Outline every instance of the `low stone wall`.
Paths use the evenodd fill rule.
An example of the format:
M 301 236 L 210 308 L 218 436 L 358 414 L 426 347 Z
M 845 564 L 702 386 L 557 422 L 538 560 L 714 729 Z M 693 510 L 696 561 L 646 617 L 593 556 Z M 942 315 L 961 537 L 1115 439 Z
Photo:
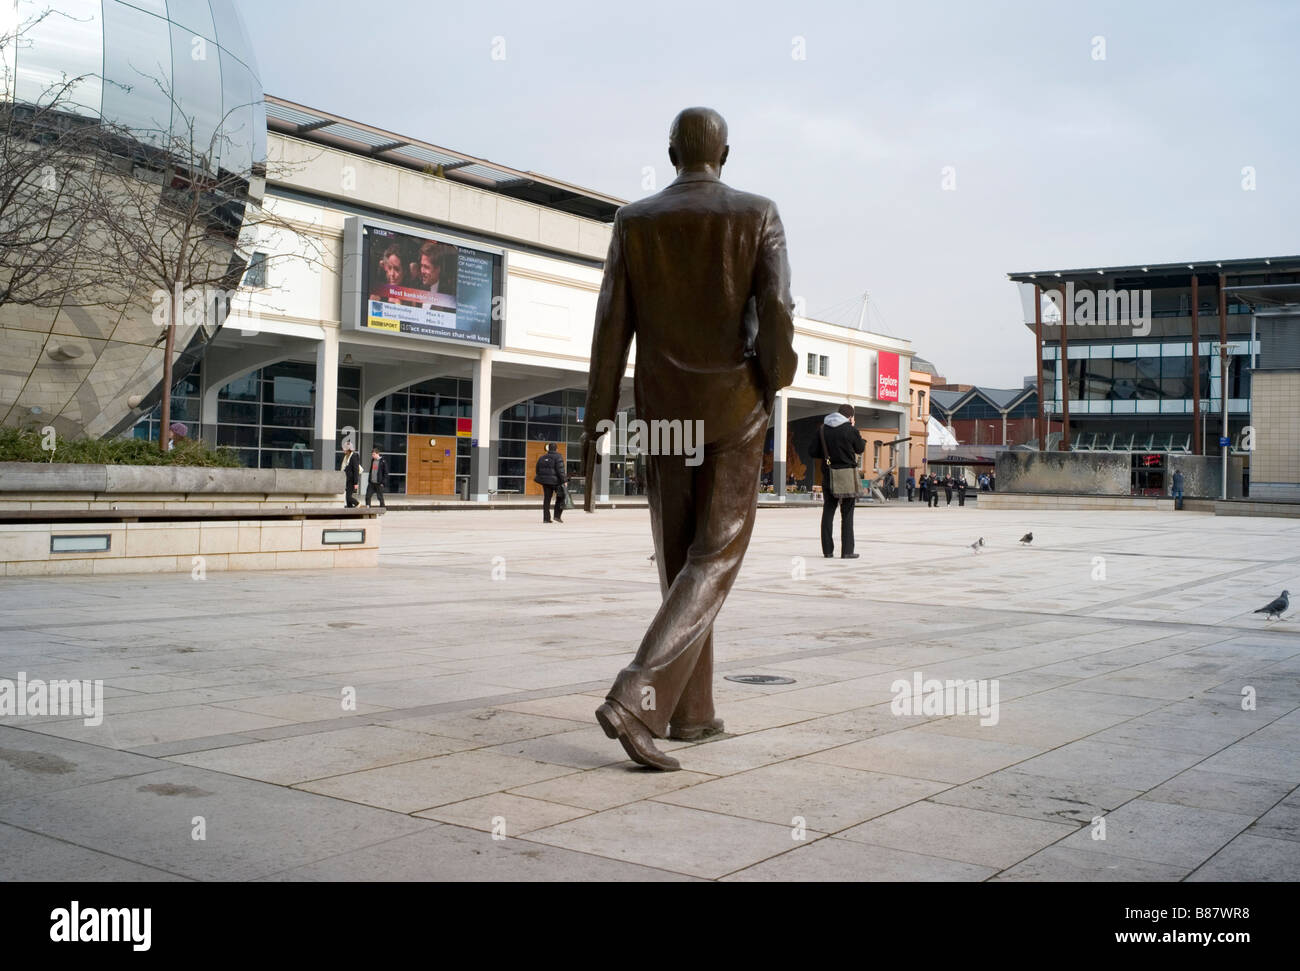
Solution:
M 123 506 L 174 509 L 244 510 L 253 515 L 263 509 L 317 509 L 343 505 L 344 479 L 342 472 L 277 469 L 238 469 L 159 466 L 81 465 L 53 463 L 0 463 L 0 511 L 25 511 L 112 510 Z
M 1124 510 L 1174 511 L 1173 499 L 1154 497 L 1069 495 L 1055 495 L 1005 492 L 1000 489 L 994 493 L 984 493 L 978 505 L 979 509 Z
M 376 566 L 381 534 L 380 518 L 198 519 L 147 521 L 97 520 L 93 517 L 70 522 L 0 522 L 0 576 L 94 575 L 129 573 L 195 573 L 199 571 L 361 568 Z M 55 537 L 106 536 L 109 548 L 102 552 L 52 552 Z M 364 531 L 363 542 L 345 545 L 324 543 L 326 530 Z
M 81 465 L 53 463 L 0 463 L 0 576 L 66 575 L 241 570 L 320 569 L 376 566 L 381 530 L 377 516 L 343 514 L 344 475 L 336 471 L 274 470 L 147 466 Z M 55 552 L 56 541 L 93 536 L 108 547 L 101 551 Z M 364 530 L 361 543 L 325 543 L 325 530 Z
M 1132 452 L 1063 452 L 1007 451 L 998 454 L 996 468 L 998 492 L 1045 495 L 1130 497 L 1132 489 Z M 1165 479 L 1169 483 L 1175 470 L 1184 473 L 1184 497 L 1214 499 L 1221 495 L 1222 481 L 1221 455 L 1203 456 L 1173 453 L 1166 457 Z M 1229 457 L 1229 498 L 1241 497 L 1242 461 L 1241 457 Z

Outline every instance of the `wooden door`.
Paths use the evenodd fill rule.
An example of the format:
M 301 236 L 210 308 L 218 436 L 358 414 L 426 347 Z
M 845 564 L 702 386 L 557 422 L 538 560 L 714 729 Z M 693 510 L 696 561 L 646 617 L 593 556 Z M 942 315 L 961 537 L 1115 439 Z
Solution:
M 537 460 L 546 452 L 549 442 L 527 441 L 526 446 L 525 495 L 542 496 L 544 491 L 541 485 L 534 481 Z M 561 458 L 566 458 L 566 447 L 564 443 L 557 443 L 557 450 Z
M 406 488 L 408 495 L 455 495 L 455 480 L 457 440 L 454 435 L 435 436 L 408 435 Z

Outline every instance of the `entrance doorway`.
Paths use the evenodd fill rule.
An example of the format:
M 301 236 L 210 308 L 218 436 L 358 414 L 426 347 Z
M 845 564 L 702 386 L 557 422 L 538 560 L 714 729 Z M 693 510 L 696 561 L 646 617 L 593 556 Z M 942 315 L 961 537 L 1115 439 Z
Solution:
M 457 438 L 451 435 L 433 437 L 422 435 L 408 435 L 406 494 L 426 496 L 440 495 L 449 496 L 455 495 Z

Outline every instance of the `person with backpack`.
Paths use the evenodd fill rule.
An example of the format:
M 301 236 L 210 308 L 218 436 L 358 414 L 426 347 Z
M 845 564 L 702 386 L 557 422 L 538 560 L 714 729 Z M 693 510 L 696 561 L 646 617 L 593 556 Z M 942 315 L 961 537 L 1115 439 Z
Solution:
M 567 496 L 563 485 L 568 479 L 565 459 L 558 453 L 556 444 L 552 442 L 547 445 L 547 451 L 537 459 L 534 481 L 543 486 L 543 523 L 552 523 L 551 502 L 554 494 L 554 521 L 562 524 L 562 515 Z

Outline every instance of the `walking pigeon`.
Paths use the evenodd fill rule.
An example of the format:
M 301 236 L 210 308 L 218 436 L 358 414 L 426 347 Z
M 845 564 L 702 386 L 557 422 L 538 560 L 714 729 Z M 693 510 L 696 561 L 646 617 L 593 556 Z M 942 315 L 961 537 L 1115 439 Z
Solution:
M 650 561 L 655 561 L 656 557 L 656 554 L 652 553 L 647 559 Z
M 1266 619 L 1279 619 L 1282 614 L 1286 612 L 1289 607 L 1289 592 L 1284 590 L 1279 597 L 1274 600 L 1264 607 L 1253 612 L 1258 613 L 1262 613 L 1266 615 Z
M 983 537 L 981 537 L 974 543 L 970 544 L 971 549 L 972 548 L 973 552 L 977 554 L 979 552 L 979 548 L 983 546 L 984 542 Z
M 1019 542 L 1024 545 L 1028 545 L 1032 543 L 1033 539 L 1033 535 L 1031 531 L 1022 536 Z

